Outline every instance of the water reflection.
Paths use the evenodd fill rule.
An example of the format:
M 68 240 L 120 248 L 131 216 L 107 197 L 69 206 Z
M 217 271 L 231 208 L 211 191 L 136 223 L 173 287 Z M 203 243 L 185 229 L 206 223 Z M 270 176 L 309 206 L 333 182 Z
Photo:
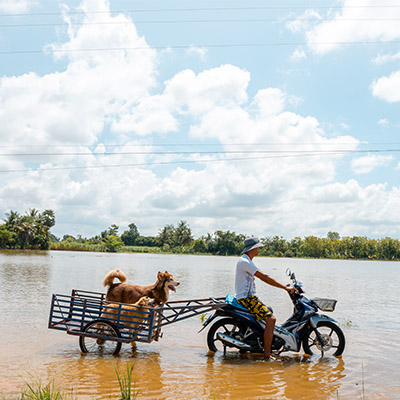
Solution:
M 290 267 L 304 283 L 308 295 L 313 296 L 338 297 L 339 303 L 332 317 L 343 322 L 347 345 L 343 359 L 305 359 L 290 353 L 281 364 L 266 364 L 259 355 L 230 354 L 225 356 L 208 354 L 206 340 L 207 332 L 197 333 L 201 326 L 200 318 L 196 317 L 165 327 L 163 338 L 150 344 L 139 343 L 136 350 L 125 344 L 119 356 L 106 358 L 81 355 L 77 338 L 47 328 L 51 293 L 69 294 L 72 289 L 103 291 L 102 282 L 106 273 L 118 267 L 125 271 L 130 283 L 153 284 L 158 270 L 168 270 L 181 282 L 178 291 L 170 296 L 174 300 L 224 296 L 233 292 L 235 258 L 225 257 L 208 257 L 123 254 L 89 254 L 54 252 L 35 254 L 5 254 L 0 252 L 0 310 L 2 323 L 0 327 L 2 342 L 0 362 L 0 395 L 16 392 L 23 382 L 23 377 L 30 381 L 29 373 L 46 383 L 54 379 L 65 389 L 74 388 L 74 394 L 81 399 L 108 398 L 119 393 L 115 367 L 124 373 L 127 363 L 134 363 L 134 377 L 140 390 L 140 399 L 207 399 L 212 398 L 249 399 L 277 398 L 282 399 L 358 398 L 363 368 L 370 398 L 397 398 L 392 394 L 399 394 L 397 374 L 400 364 L 393 345 L 397 343 L 400 326 L 397 309 L 397 289 L 400 284 L 399 263 L 353 262 L 309 260 L 259 259 L 259 265 L 279 280 L 284 281 L 286 266 Z M 261 297 L 272 304 L 279 323 L 291 313 L 291 303 L 285 292 L 259 284 L 258 289 Z
M 246 393 L 247 398 L 311 399 L 328 398 L 334 398 L 341 384 L 341 380 L 346 377 L 343 359 L 330 358 L 324 359 L 314 359 L 297 356 L 282 356 L 282 362 L 274 363 L 267 363 L 262 359 L 262 355 L 243 355 L 239 357 L 232 354 L 220 358 L 213 355 L 209 356 L 206 364 L 204 380 L 205 391 L 209 393 L 214 391 L 217 398 L 224 398 L 228 397 L 239 398 L 241 394 Z
M 103 398 L 113 396 L 119 394 L 119 387 L 116 370 L 122 378 L 127 372 L 127 366 L 133 364 L 133 374 L 132 378 L 141 392 L 141 398 L 160 398 L 163 389 L 162 380 L 162 372 L 160 360 L 160 354 L 156 352 L 148 352 L 142 353 L 130 349 L 127 345 L 127 350 L 121 353 L 120 357 L 96 357 L 89 355 L 81 355 L 66 357 L 60 357 L 44 364 L 47 376 L 57 376 L 60 384 L 66 388 L 73 388 L 75 394 L 81 398 Z

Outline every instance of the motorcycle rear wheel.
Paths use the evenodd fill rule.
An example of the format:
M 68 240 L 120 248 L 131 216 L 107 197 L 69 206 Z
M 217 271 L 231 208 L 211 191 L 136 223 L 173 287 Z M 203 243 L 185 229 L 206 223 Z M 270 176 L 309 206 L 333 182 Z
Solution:
M 310 328 L 303 338 L 302 342 L 304 351 L 306 354 L 311 355 L 318 354 L 338 357 L 343 353 L 345 346 L 345 338 L 341 329 L 335 324 L 329 321 L 320 321 L 315 329 Z M 316 333 L 317 330 L 324 343 L 321 343 Z
M 242 324 L 232 318 L 222 318 L 224 319 L 217 320 L 210 328 L 208 332 L 207 339 L 208 348 L 211 352 L 224 351 L 224 345 L 217 336 L 219 332 L 227 334 L 233 338 L 242 341 L 245 333 L 246 329 Z M 237 348 L 233 347 L 235 350 L 239 350 Z

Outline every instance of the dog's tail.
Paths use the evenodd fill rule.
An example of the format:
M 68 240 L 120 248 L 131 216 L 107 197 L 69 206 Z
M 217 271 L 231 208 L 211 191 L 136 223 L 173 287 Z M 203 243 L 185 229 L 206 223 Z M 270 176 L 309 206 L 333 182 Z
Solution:
M 109 287 L 113 284 L 114 278 L 118 278 L 119 279 L 121 283 L 125 282 L 127 278 L 126 277 L 124 273 L 121 270 L 117 269 L 116 270 L 110 271 L 106 276 L 104 279 L 103 284 L 104 286 Z

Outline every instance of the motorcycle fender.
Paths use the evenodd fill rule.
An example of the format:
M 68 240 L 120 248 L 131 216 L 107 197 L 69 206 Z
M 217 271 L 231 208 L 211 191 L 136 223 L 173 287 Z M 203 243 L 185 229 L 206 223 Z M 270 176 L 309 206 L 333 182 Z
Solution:
M 337 322 L 334 319 L 323 314 L 316 314 L 310 318 L 310 326 L 314 329 L 315 329 L 320 321 L 324 321 Z
M 209 316 L 203 324 L 201 329 L 197 332 L 199 333 L 205 329 L 215 318 L 221 315 L 217 310 L 213 315 Z
M 284 340 L 284 348 L 287 350 L 295 351 L 299 351 L 299 347 L 295 337 L 292 333 L 278 326 L 274 326 L 274 336 L 276 336 Z

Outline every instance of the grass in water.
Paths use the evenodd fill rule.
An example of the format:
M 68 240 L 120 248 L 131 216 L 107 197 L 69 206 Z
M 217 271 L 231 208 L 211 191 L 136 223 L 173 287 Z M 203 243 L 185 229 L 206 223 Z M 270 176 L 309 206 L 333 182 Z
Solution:
M 40 382 L 36 382 L 32 384 L 25 382 L 26 387 L 22 392 L 20 399 L 23 400 L 60 400 L 73 399 L 72 394 L 68 396 L 63 393 L 60 389 L 55 387 L 54 380 L 43 386 Z
M 121 376 L 119 369 L 114 366 L 114 369 L 116 373 L 119 384 L 121 397 L 119 398 L 122 400 L 135 400 L 139 394 L 139 390 L 136 390 L 136 380 L 133 381 L 133 388 L 132 386 L 132 382 L 133 364 L 127 363 L 126 369 L 126 373 Z

